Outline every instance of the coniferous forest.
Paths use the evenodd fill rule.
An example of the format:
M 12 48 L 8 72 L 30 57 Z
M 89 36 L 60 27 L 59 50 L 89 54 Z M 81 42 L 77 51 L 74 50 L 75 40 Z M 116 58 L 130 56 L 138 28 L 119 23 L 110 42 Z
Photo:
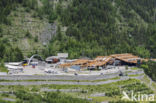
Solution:
M 55 22 L 56 20 L 60 22 L 60 24 L 58 27 L 57 34 L 51 41 L 47 49 L 46 48 L 43 52 L 44 55 L 51 55 L 57 52 L 67 52 L 70 54 L 70 58 L 77 58 L 83 56 L 94 57 L 98 55 L 107 55 L 115 53 L 123 53 L 130 52 L 145 58 L 150 57 L 155 57 L 156 48 L 155 44 L 156 30 L 156 16 L 155 18 L 156 10 L 156 0 L 124 0 L 126 1 L 120 0 L 72 0 L 65 8 L 63 5 L 64 0 L 60 0 L 56 6 L 54 10 L 53 5 L 49 0 L 42 0 L 43 4 L 43 7 L 38 7 L 37 0 L 1 0 L 0 5 L 1 12 L 0 17 L 0 24 L 11 25 L 11 22 L 7 16 L 11 13 L 12 10 L 17 10 L 15 9 L 19 7 L 16 5 L 21 5 L 24 7 L 35 10 L 40 18 L 46 17 L 49 21 L 51 23 Z M 4 51 L 3 46 L 5 47 L 13 49 L 12 45 L 8 45 L 9 43 L 6 38 L 6 40 L 0 40 L 3 42 L 8 42 L 0 46 Z M 67 27 L 67 30 L 62 34 L 60 27 Z M 1 36 L 3 36 L 3 29 L 0 27 Z M 19 51 L 17 48 L 12 51 Z
M 156 41 L 155 43 L 156 35 L 156 1 L 154 0 L 94 0 L 59 0 L 59 3 L 55 4 L 55 9 L 54 4 L 47 0 L 41 0 L 44 6 L 40 7 L 38 5 L 38 0 L 0 0 L 0 8 L 1 12 L 0 17 L 0 24 L 11 25 L 11 22 L 7 16 L 11 13 L 12 10 L 15 10 L 19 7 L 16 5 L 22 5 L 22 6 L 36 11 L 37 16 L 41 18 L 41 19 L 45 17 L 49 20 L 49 24 L 58 21 L 59 23 L 56 36 L 52 38 L 51 42 L 45 50 L 41 53 L 46 56 L 55 54 L 58 52 L 68 52 L 71 58 L 78 58 L 82 56 L 86 56 L 92 58 L 99 55 L 107 55 L 115 53 L 132 53 L 138 55 L 142 57 L 147 58 L 155 57 L 156 49 Z M 63 33 L 60 28 L 65 27 L 68 29 Z M 0 26 L 0 33 L 3 37 L 3 30 Z M 69 2 L 67 6 L 64 6 L 64 1 Z M 15 48 L 11 46 L 7 45 L 4 47 L 11 48 Z M 12 51 L 19 51 L 17 48 Z M 0 40 L 3 42 L 8 40 Z M 21 59 L 21 55 L 19 59 Z M 3 48 L 3 46 L 0 47 Z
M 63 26 L 68 27 L 64 35 L 58 31 L 58 35 L 54 38 L 49 46 L 52 54 L 56 51 L 69 52 L 71 58 L 83 56 L 94 57 L 98 55 L 107 55 L 115 53 L 125 53 L 130 52 L 145 58 L 150 57 L 155 57 L 156 47 L 155 48 L 156 26 L 156 15 L 155 17 L 156 9 L 156 0 L 74 0 L 67 8 L 63 8 L 59 5 L 56 11 Z M 56 50 L 52 48 L 57 47 Z

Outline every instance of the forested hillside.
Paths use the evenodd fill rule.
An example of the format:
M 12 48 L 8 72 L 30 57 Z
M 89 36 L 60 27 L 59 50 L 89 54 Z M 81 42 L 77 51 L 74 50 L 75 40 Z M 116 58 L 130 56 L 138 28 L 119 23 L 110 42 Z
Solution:
M 0 3 L 0 12 L 1 10 L 0 17 L 0 52 L 1 56 L 0 57 L 0 62 L 1 60 L 6 61 L 19 61 L 23 59 L 23 55 L 26 56 L 30 56 L 35 53 L 38 53 L 38 50 L 42 50 L 45 49 L 44 45 L 42 44 L 44 41 L 42 43 L 42 39 L 48 38 L 43 36 L 43 35 L 48 33 L 52 30 L 47 30 L 47 29 L 51 28 L 50 19 L 48 22 L 48 20 L 50 16 L 46 14 L 48 14 L 53 11 L 52 7 L 48 7 L 48 0 L 41 0 L 43 1 L 37 0 L 1 0 Z
M 67 31 L 66 31 L 65 35 L 61 35 L 61 34 L 52 41 L 50 45 L 52 52 L 54 52 L 53 49 L 55 47 L 57 51 L 69 52 L 71 57 L 78 57 L 82 55 L 93 57 L 99 55 L 106 55 L 114 53 L 121 53 L 130 52 L 139 55 L 143 57 L 151 57 L 149 56 L 155 57 L 156 49 L 155 39 L 156 35 L 156 1 L 154 0 L 74 0 L 68 7 L 64 9 L 62 8 L 58 8 L 57 12 L 60 17 L 60 21 L 62 22 L 62 25 L 68 27 Z
M 0 17 L 0 32 L 2 39 L 6 39 L 5 37 L 14 39 L 8 41 L 13 45 L 7 46 L 10 48 L 15 45 L 21 49 L 23 49 L 23 44 L 19 40 L 30 42 L 29 44 L 33 47 L 29 49 L 43 48 L 39 53 L 45 56 L 54 55 L 58 52 L 68 52 L 71 59 L 72 58 L 78 58 L 83 56 L 94 57 L 98 55 L 107 55 L 115 53 L 124 53 L 128 52 L 133 53 L 146 58 L 151 57 L 155 57 L 156 49 L 156 0 L 57 0 L 52 1 L 50 0 L 0 0 L 0 8 L 1 12 Z M 17 32 L 10 31 L 10 35 L 15 35 L 13 36 L 5 36 L 9 33 L 6 31 L 7 27 L 14 27 L 15 22 L 12 21 L 16 20 L 9 17 L 13 12 L 14 14 L 13 18 L 16 18 L 16 15 L 26 15 L 26 19 L 28 18 L 32 19 L 38 23 L 39 27 L 35 27 L 32 29 L 28 29 L 24 27 L 22 31 L 20 31 L 19 27 L 13 29 L 17 30 Z M 54 36 L 49 44 L 44 47 L 38 38 L 48 23 L 53 25 L 53 23 L 57 24 L 57 31 L 56 36 Z M 22 23 L 22 20 L 19 24 L 23 26 L 28 25 Z M 29 26 L 37 24 L 33 23 Z M 11 43 L 15 41 L 14 45 Z

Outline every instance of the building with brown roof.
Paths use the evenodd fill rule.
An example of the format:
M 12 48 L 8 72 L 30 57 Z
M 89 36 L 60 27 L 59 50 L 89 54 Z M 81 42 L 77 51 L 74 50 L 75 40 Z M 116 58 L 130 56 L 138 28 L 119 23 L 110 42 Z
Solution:
M 78 65 L 82 67 L 83 67 L 88 63 L 91 61 L 87 59 L 78 59 L 70 63 L 61 64 L 60 67 L 64 67 L 62 68 L 69 67 L 74 65 Z
M 128 53 L 124 53 L 126 54 L 114 54 L 110 56 L 116 60 L 120 60 L 121 61 L 121 65 L 135 65 L 139 62 L 137 61 L 141 61 L 141 58 L 137 56 L 133 56 L 135 55 Z
M 69 63 L 62 64 L 59 66 L 64 67 L 70 67 L 74 65 L 78 65 L 82 67 L 83 69 L 83 67 L 87 67 L 89 69 L 97 69 L 101 68 L 100 69 L 104 68 L 108 65 L 112 65 L 115 66 L 119 65 L 123 65 L 136 66 L 140 61 L 140 63 L 146 60 L 147 59 L 144 59 L 129 53 L 125 53 L 123 54 L 115 54 L 108 56 L 99 56 L 97 57 L 93 60 L 83 59 L 79 59 L 73 62 Z

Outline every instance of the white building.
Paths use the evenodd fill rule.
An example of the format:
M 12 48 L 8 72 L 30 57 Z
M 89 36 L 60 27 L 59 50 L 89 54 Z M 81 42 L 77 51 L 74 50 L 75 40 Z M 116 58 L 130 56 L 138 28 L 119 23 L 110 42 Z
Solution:
M 9 74 L 13 74 L 16 73 L 24 71 L 23 70 L 23 68 L 21 64 L 23 63 L 19 62 L 15 62 L 13 63 L 7 63 L 6 62 L 5 67 L 7 67 L 9 71 Z

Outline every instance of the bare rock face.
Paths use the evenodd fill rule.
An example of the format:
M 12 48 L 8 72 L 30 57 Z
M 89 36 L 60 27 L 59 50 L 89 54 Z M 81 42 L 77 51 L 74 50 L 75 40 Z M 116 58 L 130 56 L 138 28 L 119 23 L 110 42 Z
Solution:
M 56 35 L 57 28 L 57 24 L 55 23 L 51 24 L 47 24 L 47 25 L 41 34 L 39 38 L 42 44 L 45 45 L 51 40 L 54 35 Z

